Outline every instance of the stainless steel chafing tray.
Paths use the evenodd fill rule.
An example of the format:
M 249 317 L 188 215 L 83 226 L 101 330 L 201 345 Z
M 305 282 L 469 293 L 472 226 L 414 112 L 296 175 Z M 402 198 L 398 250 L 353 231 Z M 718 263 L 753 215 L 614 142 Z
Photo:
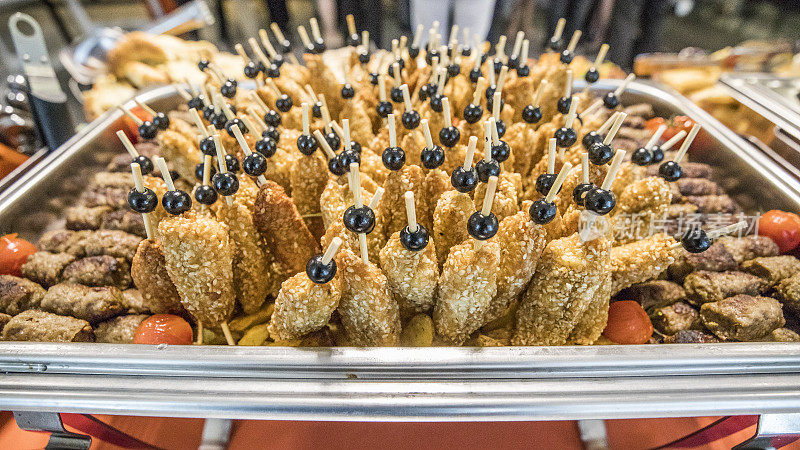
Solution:
M 0 409 L 172 416 L 338 420 L 498 420 L 649 417 L 720 414 L 784 413 L 800 410 L 800 343 L 780 343 L 567 347 L 445 348 L 313 348 L 110 345 L 0 342 Z M 0 195 L 0 223 L 4 231 L 16 231 L 35 239 L 64 203 L 60 198 L 73 198 L 92 170 L 123 149 L 112 135 L 121 116 L 114 111 L 99 119 Z M 800 209 L 800 184 L 704 112 L 675 93 L 634 81 L 622 98 L 626 104 L 647 100 L 661 115 L 683 114 L 692 117 L 709 132 L 718 145 L 696 158 L 714 164 L 728 191 L 748 209 Z M 177 104 L 177 99 L 168 87 L 141 94 L 140 99 L 162 109 Z M 609 81 L 596 86 L 600 92 L 615 88 L 618 83 Z

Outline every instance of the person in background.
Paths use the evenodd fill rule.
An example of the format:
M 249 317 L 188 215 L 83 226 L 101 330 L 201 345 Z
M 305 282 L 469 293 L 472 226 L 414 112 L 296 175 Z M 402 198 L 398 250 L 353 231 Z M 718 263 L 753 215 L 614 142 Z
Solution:
M 463 41 L 463 30 L 467 28 L 470 30 L 470 35 L 476 35 L 481 39 L 486 39 L 493 17 L 496 0 L 410 0 L 410 17 L 412 30 L 418 24 L 422 24 L 426 30 L 430 28 L 434 21 L 438 21 L 443 40 L 445 44 L 449 38 L 450 29 L 452 25 L 459 25 L 459 41 Z M 449 21 L 451 10 L 453 21 Z M 428 36 L 425 36 L 422 42 L 426 42 Z
M 370 39 L 380 48 L 382 44 L 382 30 L 383 24 L 382 17 L 383 13 L 381 0 L 338 0 L 337 4 L 338 8 L 338 22 L 344 25 L 346 15 L 352 14 L 359 32 L 365 30 L 369 31 Z
M 608 26 L 604 34 L 605 40 L 610 46 L 608 54 L 608 59 L 618 64 L 624 69 L 632 69 L 634 58 L 637 54 L 657 51 L 662 38 L 663 23 L 672 2 L 668 0 L 605 0 L 600 3 L 607 8 L 612 8 L 608 21 Z M 605 5 L 610 2 L 614 5 Z
M 586 33 L 586 25 L 595 5 L 603 2 L 594 0 L 550 0 L 547 10 L 547 32 L 545 36 L 545 45 L 549 40 L 555 30 L 557 22 L 563 17 L 566 21 L 563 34 L 565 41 L 568 41 L 574 31 L 579 29 Z

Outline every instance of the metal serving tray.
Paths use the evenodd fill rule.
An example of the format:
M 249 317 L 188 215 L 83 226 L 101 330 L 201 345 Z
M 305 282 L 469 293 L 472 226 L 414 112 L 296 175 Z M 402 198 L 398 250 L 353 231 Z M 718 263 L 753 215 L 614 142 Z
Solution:
M 800 343 L 753 343 L 568 347 L 442 348 L 308 348 L 197 346 L 161 346 L 0 342 L 0 409 L 166 416 L 335 420 L 509 420 L 650 417 L 796 412 L 800 410 Z M 113 111 L 100 118 L 0 195 L 0 229 L 35 238 L 75 191 L 87 182 L 87 173 L 123 149 L 113 136 L 121 114 Z M 730 192 L 749 210 L 800 209 L 800 184 L 703 111 L 675 93 L 644 83 L 632 82 L 622 99 L 626 103 L 649 101 L 660 115 L 685 114 L 700 122 L 719 145 L 696 159 L 713 163 Z M 161 108 L 176 104 L 177 99 L 168 87 L 141 94 L 140 99 Z M 595 87 L 602 92 L 615 88 L 619 83 L 608 80 Z

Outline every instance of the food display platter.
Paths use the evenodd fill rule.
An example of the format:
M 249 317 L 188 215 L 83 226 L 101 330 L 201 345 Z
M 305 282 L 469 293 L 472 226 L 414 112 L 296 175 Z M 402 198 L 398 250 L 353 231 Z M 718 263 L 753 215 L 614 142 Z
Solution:
M 507 420 L 651 417 L 797 412 L 800 408 L 800 343 L 744 343 L 570 347 L 432 348 L 322 348 L 118 345 L 0 342 L 0 408 L 8 410 L 104 413 L 114 414 L 261 419 L 357 420 Z M 692 158 L 718 167 L 720 184 L 749 213 L 775 208 L 800 211 L 800 182 L 680 95 L 647 83 L 632 82 L 622 98 L 624 104 L 647 101 L 660 116 L 687 115 L 703 126 L 718 145 Z M 113 154 L 123 151 L 113 134 L 122 120 L 119 112 L 110 112 L 96 121 L 26 174 L 0 196 L 0 224 L 3 231 L 14 230 L 34 240 L 65 205 L 62 200 L 86 183 L 88 173 L 105 164 Z M 159 109 L 174 106 L 179 101 L 172 88 L 160 88 L 142 94 L 139 98 Z M 615 88 L 620 82 L 604 81 L 593 87 L 601 93 Z
M 733 97 L 742 104 L 755 112 L 774 125 L 774 138 L 768 143 L 756 143 L 768 155 L 794 175 L 800 178 L 800 96 L 800 78 L 788 78 L 766 73 L 733 73 L 722 75 L 720 80 L 722 84 L 728 87 Z

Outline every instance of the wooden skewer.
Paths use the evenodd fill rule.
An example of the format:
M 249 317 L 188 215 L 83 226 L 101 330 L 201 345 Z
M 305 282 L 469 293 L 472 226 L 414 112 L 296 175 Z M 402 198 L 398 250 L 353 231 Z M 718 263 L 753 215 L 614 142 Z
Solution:
M 570 97 L 572 92 L 573 78 L 573 73 L 571 69 L 567 69 L 566 72 L 566 81 L 564 89 L 563 97 L 566 98 Z
M 219 104 L 223 112 L 228 120 L 232 120 L 236 117 L 233 113 L 228 104 L 222 99 L 221 95 L 217 95 L 219 102 Z
M 626 153 L 624 150 L 617 150 L 606 175 L 601 186 L 601 189 L 608 190 L 610 189 L 612 184 L 623 161 L 623 159 Z
M 494 122 L 494 118 L 490 118 L 490 119 L 484 122 L 484 161 L 488 162 L 491 161 L 492 135 L 492 131 Z
M 488 178 L 487 186 L 483 201 L 482 207 L 479 213 L 483 216 L 487 216 L 491 213 L 491 209 L 496 192 L 498 177 L 493 175 Z M 473 239 L 473 250 L 478 251 L 483 245 L 484 241 L 476 239 Z
M 484 77 L 480 76 L 476 84 L 475 90 L 473 95 L 472 104 L 476 105 L 480 105 L 480 98 L 485 88 L 486 81 Z
M 582 30 L 575 30 L 571 38 L 566 50 L 570 53 L 574 53 L 577 46 L 579 40 L 582 34 Z
M 378 207 L 383 194 L 384 194 L 385 190 L 383 187 L 378 187 L 372 197 L 368 206 L 369 206 L 370 209 L 377 210 Z
M 304 102 L 301 104 L 302 112 L 302 129 L 304 135 L 310 135 L 309 107 L 308 103 Z
M 462 167 L 465 171 L 471 170 L 473 161 L 474 153 L 476 149 L 477 141 L 477 136 L 471 136 L 469 141 L 464 163 Z
M 118 109 L 123 112 L 124 116 L 125 115 L 129 118 L 134 121 L 134 123 L 138 126 L 142 125 L 144 122 L 137 116 L 122 106 L 118 106 Z
M 550 138 L 548 142 L 548 154 L 547 173 L 555 173 L 556 151 L 556 138 Z
M 660 125 L 647 142 L 643 148 L 650 150 L 660 138 L 667 129 L 667 125 Z
M 198 321 L 196 322 L 197 330 L 197 338 L 195 342 L 194 341 L 194 345 L 203 345 L 203 327 L 202 322 Z
M 494 71 L 493 67 L 495 58 L 490 58 L 488 62 L 489 62 L 489 64 L 490 70 L 488 71 L 490 83 L 490 86 L 496 86 L 496 80 Z
M 497 80 L 496 93 L 498 93 L 502 91 L 505 82 L 507 77 L 508 67 L 509 66 L 503 65 L 500 72 Z
M 211 176 L 211 172 L 213 161 L 213 157 L 210 155 L 204 155 L 204 167 L 202 185 L 210 185 Z
M 674 162 L 679 164 L 687 152 L 691 144 L 700 130 L 701 126 L 698 124 L 694 124 L 692 128 L 689 132 L 686 138 L 683 142 L 676 155 L 673 160 Z
M 315 17 L 311 17 L 309 20 L 313 37 L 317 41 L 321 41 L 323 40 L 320 32 L 318 21 Z
M 493 105 L 492 117 L 496 122 L 500 120 L 500 116 L 499 118 L 501 103 L 502 103 L 501 92 L 498 90 L 493 93 Z
M 474 62 L 473 69 L 480 69 L 482 57 L 483 56 L 482 51 L 483 50 L 481 46 L 476 41 L 475 50 L 475 58 Z
M 138 163 L 131 163 L 131 167 L 135 188 L 137 192 L 141 193 L 145 192 L 145 188 L 140 166 Z M 142 213 L 143 222 L 145 227 L 147 239 L 151 240 L 153 237 L 152 223 L 151 222 L 149 213 Z
M 253 107 L 251 106 L 247 107 L 248 116 L 243 116 L 242 119 L 244 122 L 246 127 L 252 132 L 253 136 L 257 138 L 262 132 L 267 130 L 267 126 L 261 117 Z
M 459 26 L 456 24 L 451 25 L 451 29 L 448 41 L 449 44 L 452 44 L 458 40 L 457 35 L 459 30 Z
M 426 144 L 426 148 L 429 149 L 433 148 L 434 146 L 429 126 L 428 119 L 421 119 L 421 123 Z
M 239 126 L 233 126 L 232 128 L 235 138 L 246 157 L 252 154 L 252 152 L 248 144 L 243 135 Z M 267 181 L 264 174 L 257 176 L 258 186 L 264 185 Z
M 322 118 L 326 132 L 330 132 L 330 122 L 332 121 L 324 94 L 320 93 L 318 97 L 321 104 L 321 112 Z
M 168 169 L 166 162 L 163 157 L 157 156 L 153 158 L 153 159 L 156 166 L 159 170 L 165 183 L 168 190 L 171 191 L 175 191 L 176 189 Z
M 421 35 L 422 35 L 424 31 L 424 27 L 422 24 L 418 24 L 415 31 L 411 45 L 413 47 L 418 47 L 421 39 Z
M 363 207 L 363 202 L 361 194 L 360 177 L 359 169 L 357 163 L 354 162 L 350 164 L 350 174 L 352 182 L 352 188 L 354 196 L 354 203 L 357 209 Z M 368 264 L 369 262 L 368 256 L 367 239 L 366 233 L 359 233 L 358 236 L 359 244 L 361 252 L 361 257 L 364 264 Z
M 407 38 L 405 35 L 401 35 L 400 40 L 398 55 L 398 59 L 399 59 L 404 55 L 402 54 L 406 51 L 407 43 Z
M 364 51 L 367 52 L 369 51 L 369 31 L 367 30 L 363 30 L 362 33 L 362 44 L 364 48 Z
M 134 102 L 147 113 L 154 117 L 157 115 L 157 112 L 146 104 L 142 102 L 136 98 L 133 98 Z
M 276 84 L 271 78 L 267 78 L 266 83 L 268 87 L 269 87 L 279 96 L 283 95 L 282 93 Z
M 529 41 L 528 39 L 524 39 L 522 45 L 521 56 L 519 60 L 518 66 L 523 66 L 527 65 L 529 52 Z
M 258 33 L 262 44 L 266 49 L 272 59 L 274 59 L 278 54 L 272 45 L 269 39 L 267 32 L 263 29 L 259 29 Z
M 282 31 L 278 25 L 277 23 L 273 22 L 270 25 L 270 27 L 273 32 L 280 42 L 281 41 L 285 41 L 286 39 Z
M 309 96 L 315 103 L 319 101 L 319 100 L 313 89 L 309 84 L 305 84 L 304 87 Z
M 545 197 L 545 201 L 551 204 L 558 193 L 564 181 L 572 169 L 572 163 L 566 162 L 562 167 L 556 179 Z
M 586 151 L 581 154 L 581 165 L 582 179 L 582 183 L 586 184 L 590 183 L 589 163 L 588 154 Z
M 548 80 L 542 80 L 539 85 L 534 96 L 533 103 L 532 103 L 534 107 L 540 107 L 541 98 L 542 98 L 544 90 L 545 90 L 548 84 Z
M 250 59 L 246 53 L 241 43 L 236 43 L 234 47 L 235 51 L 242 59 L 244 64 L 248 64 L 247 63 Z
M 636 78 L 635 74 L 631 73 L 625 78 L 621 84 L 614 92 L 615 95 L 618 96 L 622 94 L 625 90 L 631 81 L 632 81 Z
M 447 49 L 447 45 L 441 45 L 439 48 L 439 53 L 441 56 L 442 61 L 442 66 L 446 67 L 449 63 L 450 59 L 448 55 Z
M 271 109 L 267 106 L 267 105 L 260 97 L 256 91 L 249 91 L 249 96 L 264 112 L 265 113 Z
M 446 96 L 442 100 L 442 101 L 444 120 L 445 127 L 450 127 L 452 126 L 452 122 L 450 106 L 449 100 Z
M 139 154 L 132 143 L 127 137 L 123 131 L 120 130 L 115 133 L 122 143 L 124 147 L 133 158 L 138 158 Z
M 407 84 L 402 84 L 400 87 L 403 95 L 403 99 L 404 103 L 405 111 L 412 111 L 413 109 L 411 101 L 410 95 Z
M 603 43 L 605 44 L 602 44 L 599 50 L 596 58 L 593 65 L 598 71 L 600 69 L 599 68 L 602 64 L 609 48 L 609 44 Z
M 397 147 L 396 128 L 395 117 L 393 113 L 389 113 L 387 117 L 388 122 L 389 140 L 390 147 Z
M 199 114 L 196 109 L 192 108 L 189 111 L 192 118 L 196 126 L 200 131 L 204 137 L 208 137 L 208 134 L 205 128 L 205 126 Z
M 301 25 L 297 27 L 298 33 L 305 48 L 308 49 L 312 48 L 312 43 L 306 30 L 304 26 L 302 25 Z
M 221 139 L 219 134 L 214 134 L 213 137 L 215 144 L 217 156 L 217 161 L 220 173 L 227 173 L 227 165 L 225 159 L 225 151 L 222 145 Z M 230 206 L 232 205 L 232 201 L 231 196 L 224 196 L 226 203 Z
M 344 149 L 350 151 L 352 148 L 352 143 L 350 135 L 349 119 L 342 119 L 342 138 L 344 142 Z
M 666 151 L 670 149 L 678 142 L 686 136 L 686 134 L 687 134 L 685 130 L 680 130 L 678 133 L 663 144 L 661 147 L 663 151 Z
M 599 99 L 598 99 L 587 108 L 581 113 L 584 117 L 587 117 L 600 109 L 603 105 L 603 101 Z
M 739 221 L 739 222 L 709 231 L 705 235 L 711 240 L 713 240 L 726 235 L 739 231 L 739 230 L 747 228 L 747 221 Z M 681 247 L 682 243 L 678 241 L 670 246 L 671 251 Z
M 495 48 L 496 50 L 496 58 L 503 62 L 506 60 L 505 49 L 507 38 L 505 35 L 501 35 L 499 38 Z
M 516 35 L 515 41 L 512 52 L 512 58 L 516 58 L 519 56 L 520 52 L 523 42 L 524 36 L 524 32 L 522 31 L 518 31 Z
M 331 242 L 325 251 L 321 259 L 321 262 L 326 265 L 330 263 L 333 259 L 344 241 L 340 237 L 336 236 L 331 241 Z
M 347 14 L 346 17 L 346 21 L 348 32 L 351 35 L 356 34 L 357 32 L 355 24 L 354 17 L 352 14 Z
M 412 191 L 407 191 L 404 195 L 408 224 L 408 228 L 411 233 L 418 231 L 418 226 L 415 209 L 414 195 Z
M 400 86 L 402 83 L 400 74 L 400 70 L 399 63 L 396 62 L 392 64 L 393 70 L 393 74 L 394 82 L 396 87 Z
M 447 61 L 443 61 L 442 66 L 438 67 L 437 94 L 439 95 L 443 95 L 443 90 L 445 85 L 446 77 L 446 73 L 447 71 L 445 66 Z
M 206 84 L 200 84 L 200 89 L 202 93 L 202 99 L 205 107 L 207 107 L 212 105 L 212 100 L 205 85 Z
M 557 41 L 561 39 L 566 22 L 565 18 L 560 18 L 557 23 L 552 39 L 553 41 Z
M 571 100 L 570 105 L 569 111 L 565 123 L 565 128 L 571 128 L 575 118 L 577 114 L 576 112 L 578 101 L 578 96 L 573 96 Z
M 616 111 L 595 131 L 599 134 L 602 134 L 606 132 L 615 122 L 617 117 L 621 112 Z
M 379 74 L 378 79 L 378 86 L 379 100 L 383 102 L 387 101 L 386 100 L 386 91 L 385 80 L 382 74 Z
M 620 112 L 617 117 L 610 130 L 603 140 L 603 145 L 610 145 L 610 144 L 620 128 L 626 117 L 628 113 Z
M 181 86 L 176 84 L 172 84 L 174 88 L 184 100 L 187 101 L 191 100 L 194 97 Z
M 214 76 L 222 83 L 226 80 L 225 75 L 223 71 L 213 63 L 209 63 L 208 67 Z
M 223 334 L 225 337 L 227 344 L 231 346 L 235 346 L 236 344 L 233 338 L 227 323 L 225 322 L 220 322 L 219 326 L 222 330 Z
M 268 68 L 271 64 L 270 60 L 267 57 L 262 51 L 255 38 L 248 38 L 248 43 L 251 48 L 253 52 L 259 60 L 264 66 Z
M 500 140 L 499 139 L 499 133 L 497 127 L 497 123 L 494 117 L 491 117 L 490 119 L 492 127 L 492 144 L 495 145 L 499 145 Z
M 336 155 L 320 131 L 321 130 L 315 130 L 314 135 L 324 152 L 329 159 L 332 159 L 336 157 Z

